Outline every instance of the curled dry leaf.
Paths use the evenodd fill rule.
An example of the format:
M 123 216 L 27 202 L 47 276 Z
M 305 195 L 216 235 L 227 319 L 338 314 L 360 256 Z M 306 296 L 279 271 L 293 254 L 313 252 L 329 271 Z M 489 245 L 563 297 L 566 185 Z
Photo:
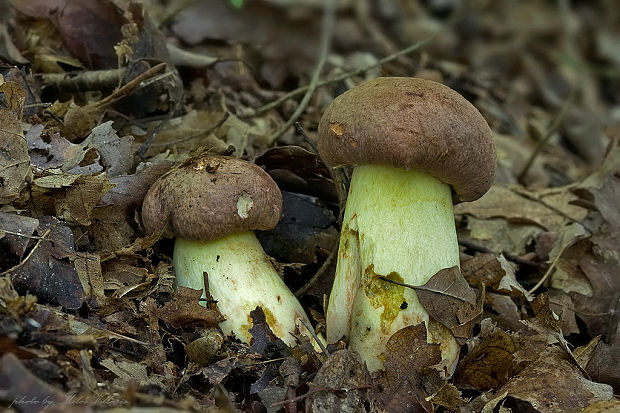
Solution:
M 283 341 L 278 338 L 272 331 L 268 323 L 262 308 L 258 306 L 249 313 L 252 323 L 252 327 L 248 330 L 252 336 L 251 349 L 258 353 L 258 354 L 265 355 L 268 349 L 272 348 L 278 351 L 283 351 L 286 347 Z
M 0 75 L 0 95 L 4 95 L 4 101 L 0 108 L 0 152 L 3 156 L 0 156 L 0 205 L 9 203 L 18 197 L 23 186 L 30 169 L 30 159 L 27 144 L 22 132 L 21 122 L 23 106 L 26 100 L 26 94 L 18 84 L 13 82 L 3 82 Z

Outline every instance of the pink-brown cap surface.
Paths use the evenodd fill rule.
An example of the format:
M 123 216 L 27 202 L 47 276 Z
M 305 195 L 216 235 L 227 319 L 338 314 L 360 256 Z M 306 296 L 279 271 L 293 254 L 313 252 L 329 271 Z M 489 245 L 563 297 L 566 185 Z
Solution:
M 338 96 L 326 109 L 320 121 L 318 146 L 323 160 L 330 166 L 369 164 L 388 164 L 407 169 L 414 168 L 430 174 L 453 188 L 459 201 L 472 201 L 483 195 L 493 183 L 496 164 L 496 152 L 490 129 L 480 112 L 460 94 L 445 85 L 428 80 L 416 78 L 386 77 L 368 81 Z
M 176 236 L 192 240 L 207 241 L 218 239 L 229 234 L 251 230 L 266 230 L 274 228 L 281 217 L 282 195 L 277 185 L 266 172 L 254 164 L 236 158 L 219 156 L 201 156 L 190 159 L 161 177 L 151 186 L 144 199 L 142 209 L 142 221 L 147 232 L 152 233 L 163 230 L 165 235 Z

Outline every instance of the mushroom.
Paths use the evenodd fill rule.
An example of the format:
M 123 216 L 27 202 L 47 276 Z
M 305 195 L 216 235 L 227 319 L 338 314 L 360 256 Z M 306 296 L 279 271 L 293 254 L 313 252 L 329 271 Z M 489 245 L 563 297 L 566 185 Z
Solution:
M 458 362 L 459 346 L 449 329 L 432 319 L 421 305 L 414 290 L 381 280 L 379 276 L 410 285 L 422 285 L 441 269 L 459 265 L 459 253 L 453 213 L 452 187 L 456 201 L 474 201 L 487 191 L 494 178 L 496 158 L 495 147 L 488 125 L 476 108 L 457 92 L 439 83 L 422 79 L 393 77 L 370 80 L 338 96 L 326 109 L 319 124 L 319 152 L 328 166 L 354 165 L 342 227 L 335 278 L 327 310 L 327 342 L 332 343 L 344 337 L 348 338 L 350 347 L 359 352 L 371 371 L 380 370 L 383 364 L 385 345 L 392 334 L 407 326 L 426 322 L 428 342 L 439 343 L 442 351 L 442 367 L 449 376 Z
M 142 221 L 147 233 L 162 231 L 168 236 L 177 236 L 174 247 L 173 264 L 177 285 L 203 290 L 207 280 L 209 293 L 217 302 L 218 308 L 226 320 L 219 325 L 225 335 L 233 334 L 242 341 L 249 342 L 252 337 L 249 331 L 252 324 L 249 313 L 260 305 L 272 331 L 287 344 L 295 343 L 292 334 L 297 328 L 305 332 L 302 321 L 309 325 L 307 316 L 300 304 L 274 269 L 253 231 L 273 229 L 279 221 L 282 203 L 281 191 L 269 175 L 258 166 L 236 158 L 217 156 L 201 156 L 190 159 L 155 181 L 147 193 L 142 206 Z

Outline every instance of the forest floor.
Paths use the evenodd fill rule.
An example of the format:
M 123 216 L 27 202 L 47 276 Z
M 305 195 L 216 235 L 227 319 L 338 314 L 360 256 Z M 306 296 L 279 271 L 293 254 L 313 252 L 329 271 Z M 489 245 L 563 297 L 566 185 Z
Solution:
M 528 412 L 620 411 L 620 331 L 618 326 L 620 290 L 620 10 L 616 1 L 344 0 L 326 6 L 322 0 L 144 0 L 140 5 L 124 0 L 11 0 L 0 4 L 0 402 L 8 412 L 114 412 L 243 411 L 254 412 L 415 412 L 419 411 Z M 253 313 L 253 339 L 250 345 L 218 332 L 218 307 L 198 305 L 199 291 L 175 288 L 172 266 L 173 239 L 145 232 L 141 216 L 142 200 L 154 180 L 190 158 L 206 154 L 231 156 L 251 161 L 269 173 L 283 192 L 283 216 L 276 229 L 257 234 L 279 274 L 298 297 L 317 334 L 325 335 L 325 307 L 333 282 L 349 168 L 328 169 L 316 151 L 317 127 L 326 105 L 349 88 L 379 76 L 419 77 L 441 82 L 459 92 L 481 112 L 491 128 L 497 151 L 496 181 L 481 199 L 454 205 L 461 266 L 455 275 L 434 280 L 431 300 L 467 317 L 450 326 L 462 345 L 458 365 L 449 380 L 434 370 L 436 346 L 426 343 L 426 331 L 412 326 L 395 334 L 386 347 L 385 371 L 370 375 L 356 353 L 340 342 L 319 352 L 302 336 L 292 348 L 274 337 L 261 312 Z M 460 281 L 460 291 L 448 294 L 448 286 Z M 444 324 L 442 314 L 430 314 Z

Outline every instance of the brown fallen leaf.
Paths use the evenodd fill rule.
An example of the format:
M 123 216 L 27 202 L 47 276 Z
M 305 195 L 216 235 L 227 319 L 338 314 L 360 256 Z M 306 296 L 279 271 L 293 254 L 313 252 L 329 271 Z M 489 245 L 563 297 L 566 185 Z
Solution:
M 586 366 L 586 370 L 593 380 L 599 382 L 608 384 L 612 386 L 616 394 L 620 393 L 620 369 L 617 367 L 620 366 L 620 329 L 617 329 L 615 337 L 611 340 L 611 343 L 599 342 L 592 356 Z
M 533 224 L 547 230 L 557 230 L 571 221 L 582 221 L 587 212 L 582 208 L 571 204 L 577 197 L 569 191 L 569 187 L 555 188 L 538 192 L 532 192 L 517 186 L 493 185 L 485 196 L 474 202 L 462 203 L 455 206 L 455 214 L 464 214 L 473 216 L 479 219 L 503 218 L 510 222 L 524 224 Z
M 484 290 L 480 295 L 480 299 L 477 299 L 476 291 L 470 287 L 457 266 L 440 270 L 423 285 L 413 287 L 416 291 L 420 302 L 432 318 L 438 321 L 450 329 L 457 339 L 466 339 L 470 337 L 475 323 L 482 313 Z
M 173 297 L 172 301 L 167 302 L 163 307 L 156 309 L 155 312 L 158 318 L 174 326 L 181 327 L 192 324 L 214 327 L 224 320 L 219 311 L 209 309 L 199 304 L 199 301 L 202 295 L 202 290 L 196 290 L 181 286 L 179 286 L 176 293 Z
M 249 313 L 252 323 L 252 327 L 248 330 L 252 336 L 251 345 L 251 349 L 257 353 L 263 355 L 268 351 L 284 352 L 287 348 L 286 344 L 273 333 L 266 319 L 266 317 L 261 307 L 258 306 Z
M 368 392 L 371 382 L 370 374 L 358 353 L 352 350 L 347 349 L 333 352 L 325 362 L 313 380 L 311 390 L 312 394 L 308 398 L 306 405 L 306 413 L 337 413 L 342 412 L 361 413 L 366 411 L 364 405 L 368 400 Z
M 490 253 L 483 253 L 477 255 L 470 259 L 466 260 L 461 263 L 461 269 L 463 276 L 469 284 L 479 285 L 484 284 L 487 291 L 492 292 L 525 298 L 529 301 L 532 297 L 517 280 L 515 275 L 516 265 L 507 261 L 502 255 L 498 256 Z
M 0 156 L 0 204 L 7 204 L 17 198 L 25 184 L 25 179 L 30 170 L 30 158 L 28 152 L 27 144 L 22 132 L 21 120 L 23 107 L 26 100 L 26 94 L 18 84 L 13 82 L 4 82 L 0 75 L 0 96 L 4 96 L 4 101 L 0 106 L 0 152 L 3 156 Z
M 570 361 L 562 350 L 556 347 L 549 347 L 540 355 L 536 361 L 528 364 L 518 375 L 513 377 L 503 386 L 497 390 L 495 397 L 484 406 L 482 413 L 490 413 L 501 403 L 506 408 L 517 406 L 520 401 L 528 403 L 537 411 L 542 413 L 553 412 L 578 412 L 594 402 L 613 399 L 613 391 L 611 386 L 593 382 L 585 378 L 574 364 Z
M 36 0 L 30 1 L 12 0 L 12 5 L 17 8 L 20 12 L 32 17 L 50 19 L 58 30 L 66 47 L 81 61 L 92 68 L 102 69 L 116 67 L 117 62 L 113 47 L 121 38 L 120 28 L 125 19 L 112 1 L 84 0 L 77 1 L 63 0 Z
M 460 360 L 454 375 L 456 385 L 460 388 L 473 388 L 483 391 L 497 389 L 506 383 L 518 370 L 515 353 L 521 348 L 521 339 L 515 334 L 510 334 L 483 322 L 483 329 L 479 337 L 480 341 L 464 358 Z
M 393 334 L 388 341 L 385 352 L 386 358 L 384 362 L 385 376 L 376 383 L 380 386 L 376 389 L 374 395 L 379 406 L 388 412 L 432 412 L 433 408 L 421 386 L 421 380 L 425 370 L 441 362 L 441 352 L 439 344 L 427 343 L 427 332 L 424 322 L 415 326 L 409 326 L 402 329 Z
M 59 196 L 55 204 L 56 216 L 70 222 L 76 222 L 82 225 L 86 226 L 90 225 L 93 211 L 103 197 L 112 187 L 105 173 L 97 175 L 81 175 L 65 190 L 63 196 Z
M 18 291 L 34 293 L 41 300 L 45 302 L 53 302 L 69 309 L 79 309 L 86 297 L 83 287 L 73 262 L 77 256 L 74 247 L 74 238 L 70 228 L 59 222 L 55 217 L 42 217 L 37 232 L 41 237 L 33 247 L 31 251 L 20 263 L 8 270 L 12 281 Z
M 13 254 L 20 258 L 22 257 L 28 245 L 33 238 L 32 236 L 39 224 L 39 220 L 27 216 L 19 215 L 14 213 L 0 212 L 0 244 L 8 247 Z

